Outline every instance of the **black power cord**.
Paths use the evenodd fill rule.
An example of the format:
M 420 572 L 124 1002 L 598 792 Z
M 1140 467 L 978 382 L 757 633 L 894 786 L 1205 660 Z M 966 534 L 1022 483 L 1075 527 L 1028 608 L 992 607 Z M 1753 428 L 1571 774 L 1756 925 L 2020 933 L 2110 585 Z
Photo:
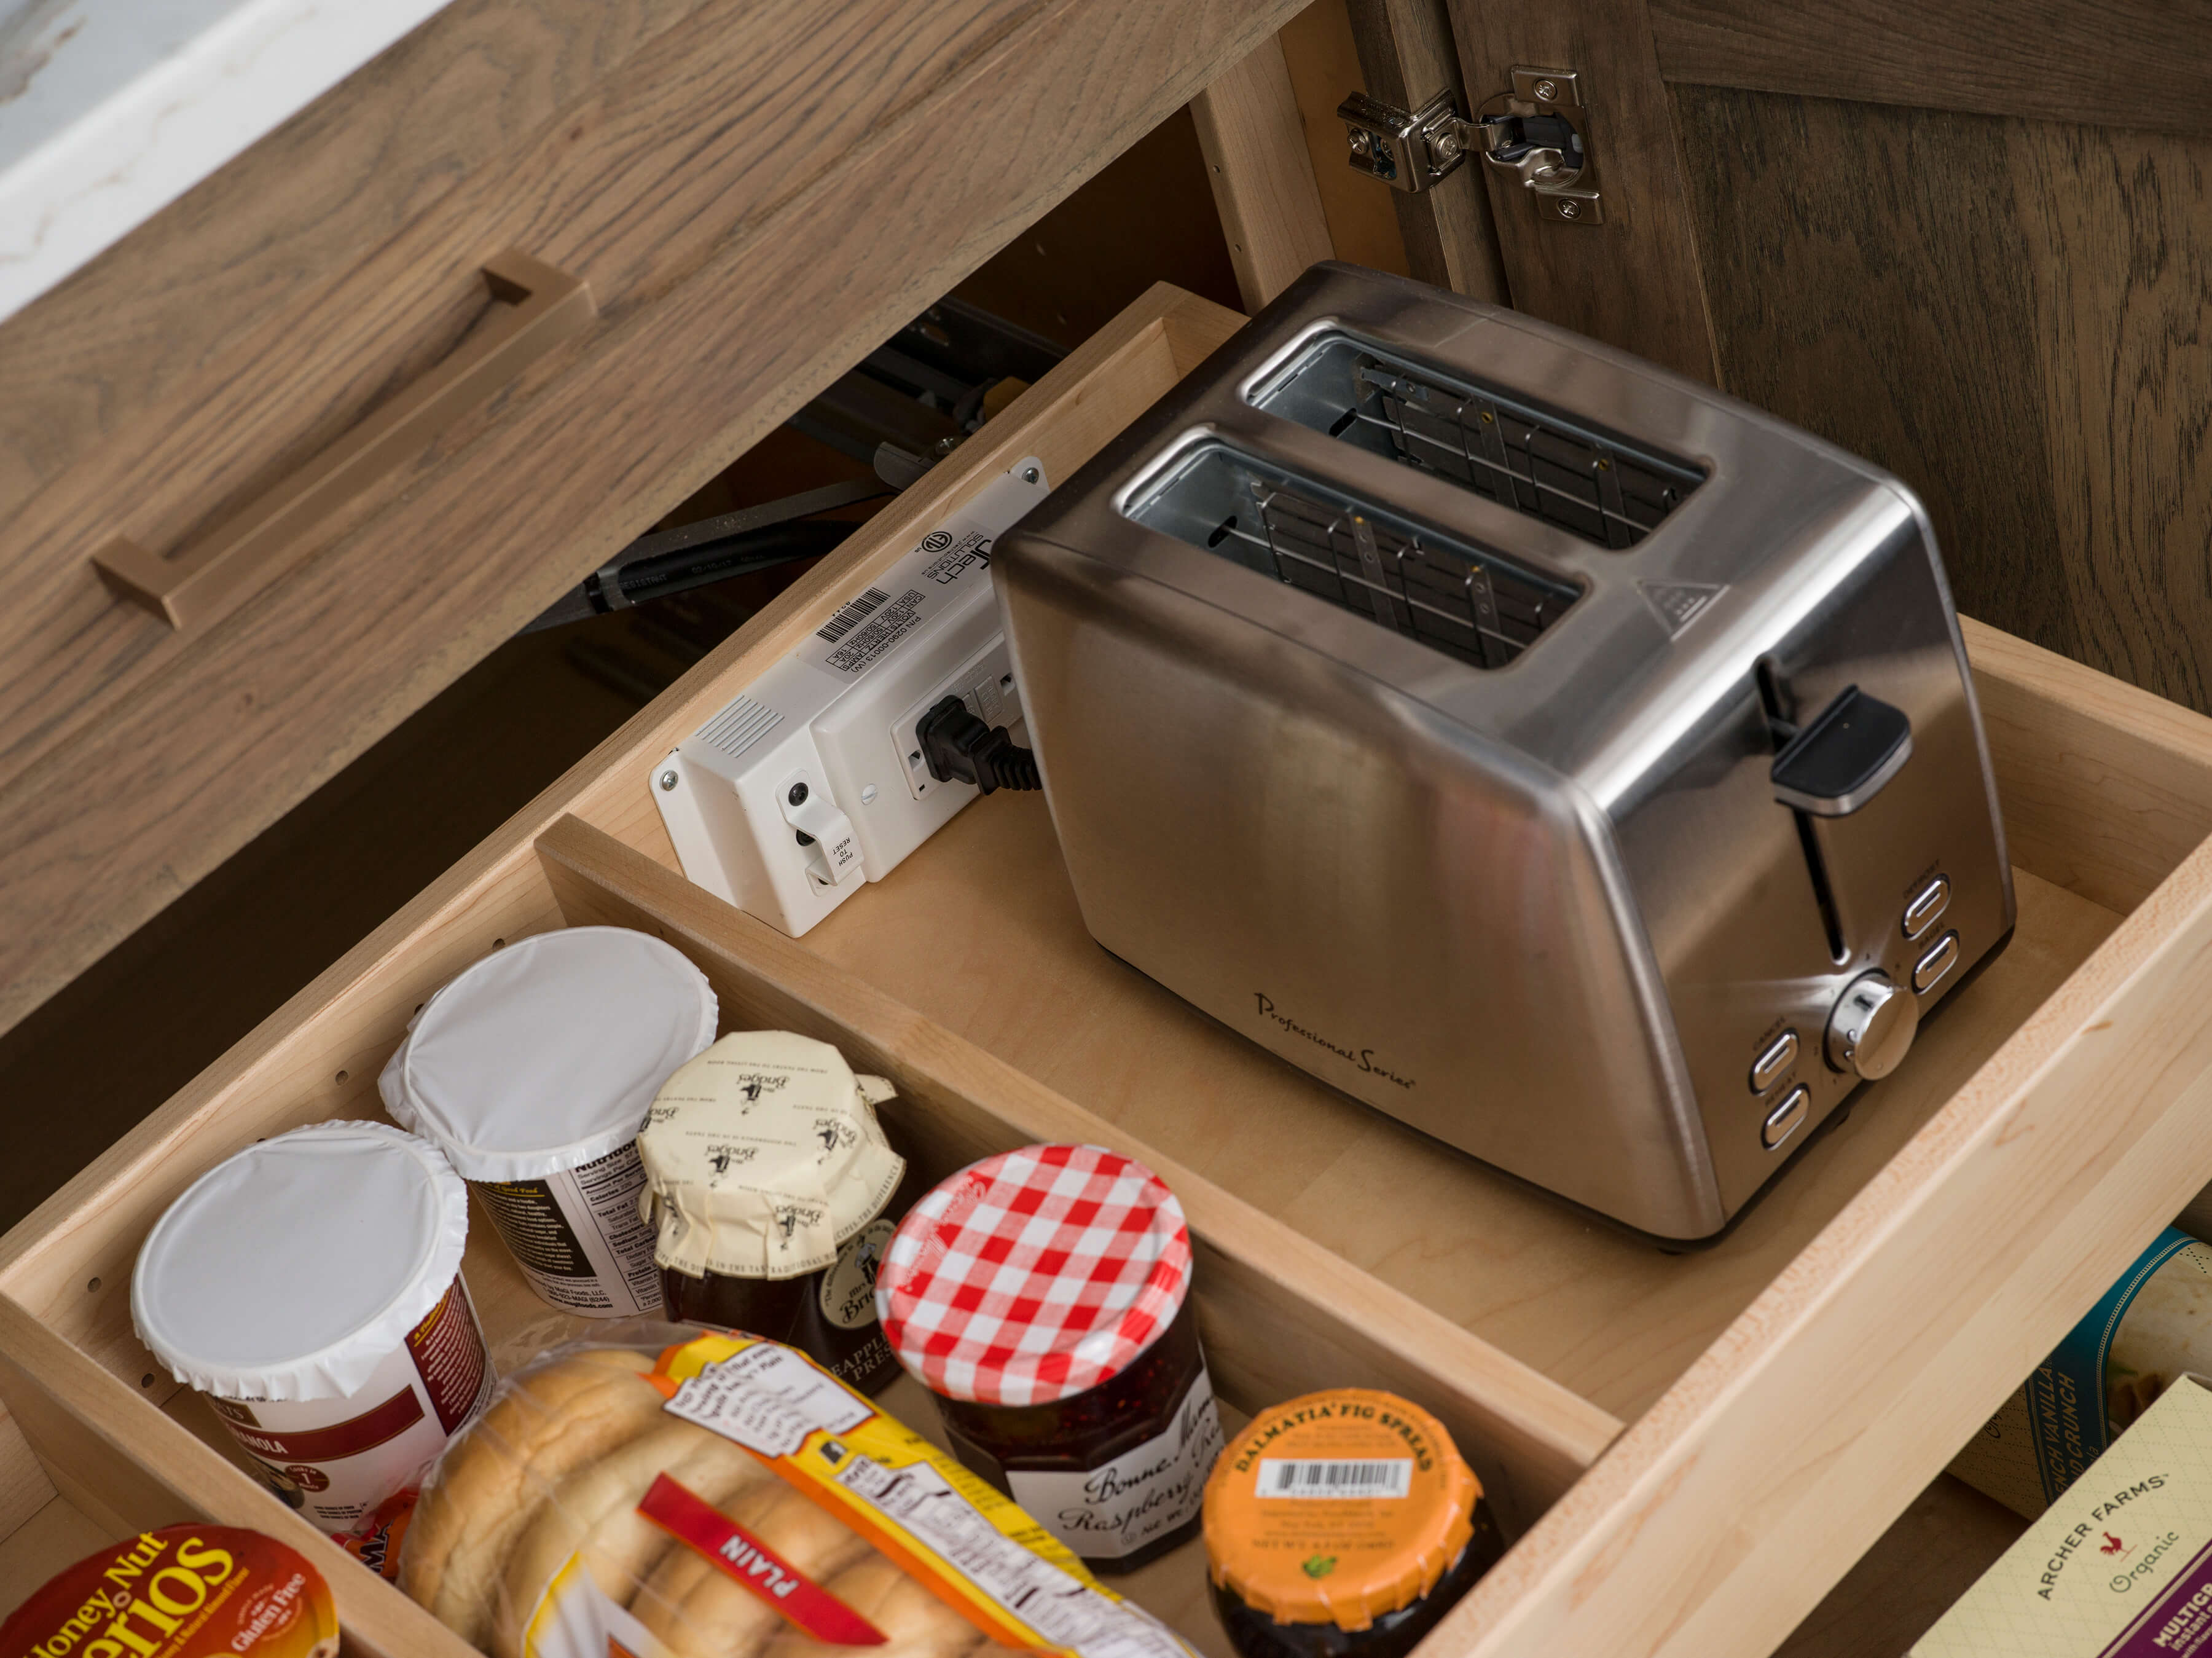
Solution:
M 933 780 L 969 782 L 987 795 L 1001 787 L 1015 790 L 1036 790 L 1042 784 L 1034 751 L 1015 744 L 1004 726 L 991 726 L 969 711 L 958 695 L 948 695 L 932 708 L 918 724 L 915 731 Z

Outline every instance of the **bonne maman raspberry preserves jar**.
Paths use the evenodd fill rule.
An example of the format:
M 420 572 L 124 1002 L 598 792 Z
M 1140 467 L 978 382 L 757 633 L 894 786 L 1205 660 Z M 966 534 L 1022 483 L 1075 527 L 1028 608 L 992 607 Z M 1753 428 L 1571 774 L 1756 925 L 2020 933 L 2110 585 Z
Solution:
M 1171 1549 L 1196 1531 L 1206 1479 L 1222 1445 L 1221 1430 L 1189 1304 L 1193 1251 L 1180 1203 L 1148 1168 L 1098 1147 L 1061 1145 L 1026 1147 L 972 1164 L 924 1195 L 893 1235 L 877 1285 L 881 1327 L 902 1365 L 934 1394 L 953 1448 L 963 1464 L 999 1486 L 1095 1570 L 1127 1570 Z

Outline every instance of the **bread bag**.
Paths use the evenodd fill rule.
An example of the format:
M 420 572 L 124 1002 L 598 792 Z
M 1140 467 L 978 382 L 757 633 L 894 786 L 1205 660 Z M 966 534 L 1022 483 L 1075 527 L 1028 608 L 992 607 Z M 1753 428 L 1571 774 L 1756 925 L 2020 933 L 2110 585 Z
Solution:
M 1005 1496 L 797 1350 L 757 1338 L 638 1321 L 550 1351 L 504 1379 L 489 1407 L 433 1468 L 404 1537 L 398 1581 L 404 1590 L 494 1658 L 594 1658 L 620 1649 L 647 1658 L 827 1658 L 834 1647 L 874 1646 L 884 1658 L 986 1658 L 998 1647 L 1093 1658 L 1191 1658 L 1174 1633 L 1100 1584 L 1060 1544 Z

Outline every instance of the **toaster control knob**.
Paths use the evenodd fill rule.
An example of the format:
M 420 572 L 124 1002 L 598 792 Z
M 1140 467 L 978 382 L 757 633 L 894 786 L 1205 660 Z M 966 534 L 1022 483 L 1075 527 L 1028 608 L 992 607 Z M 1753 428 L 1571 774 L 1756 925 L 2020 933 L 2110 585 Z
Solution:
M 1901 1062 L 1917 1032 L 1917 1000 L 1881 971 L 1869 971 L 1851 982 L 1834 1006 L 1827 1025 L 1826 1039 L 1826 1058 L 1832 1067 L 1870 1081 L 1887 1076 Z

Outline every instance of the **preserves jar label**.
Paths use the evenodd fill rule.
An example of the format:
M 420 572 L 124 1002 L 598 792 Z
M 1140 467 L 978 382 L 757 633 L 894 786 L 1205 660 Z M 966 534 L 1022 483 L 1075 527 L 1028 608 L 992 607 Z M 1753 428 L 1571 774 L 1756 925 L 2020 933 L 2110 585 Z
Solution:
M 825 1320 L 836 1328 L 854 1331 L 877 1322 L 875 1285 L 884 1255 L 896 1227 L 893 1220 L 878 1218 L 846 1243 L 830 1269 L 823 1274 L 819 1286 L 819 1307 Z
M 1481 1561 L 1494 1558 L 1495 1529 L 1480 1508 L 1480 1487 L 1441 1423 L 1411 1402 L 1378 1390 L 1344 1388 L 1300 1396 L 1254 1417 L 1228 1448 L 1206 1495 L 1204 1519 L 1212 1581 L 1251 1609 L 1285 1625 L 1334 1625 L 1342 1631 L 1364 1631 L 1377 1618 L 1408 1606 L 1427 1596 L 1480 1536 Z
M 1166 1431 L 1097 1467 L 1080 1472 L 1006 1470 L 1012 1497 L 1076 1554 L 1092 1559 L 1120 1558 L 1135 1552 L 1194 1519 L 1200 1512 L 1206 1478 L 1224 1443 L 1208 1376 L 1202 1366 Z
M 855 1075 L 835 1046 L 790 1032 L 746 1030 L 725 1036 L 662 1084 L 636 1145 L 649 1185 L 648 1209 L 657 1232 L 653 1257 L 659 1266 L 696 1278 L 708 1274 L 783 1282 L 836 1266 L 842 1246 L 882 1214 L 905 1174 L 905 1162 L 891 1149 L 872 1108 L 894 1096 L 884 1078 Z

